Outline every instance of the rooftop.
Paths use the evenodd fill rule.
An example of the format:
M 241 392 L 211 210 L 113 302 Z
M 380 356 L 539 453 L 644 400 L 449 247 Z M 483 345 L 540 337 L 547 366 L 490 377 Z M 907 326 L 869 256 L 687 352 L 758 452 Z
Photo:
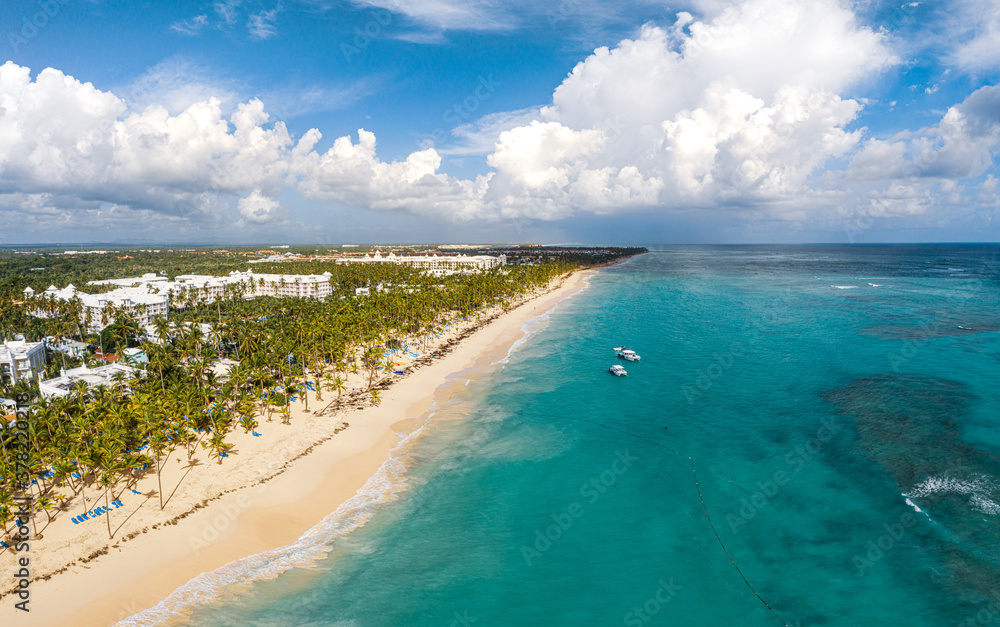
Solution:
M 110 385 L 115 374 L 121 371 L 128 378 L 132 378 L 135 372 L 133 368 L 117 363 L 95 368 L 81 367 L 63 371 L 60 377 L 39 382 L 39 388 L 42 393 L 65 395 L 71 392 L 78 382 L 82 382 L 89 387 L 101 385 Z

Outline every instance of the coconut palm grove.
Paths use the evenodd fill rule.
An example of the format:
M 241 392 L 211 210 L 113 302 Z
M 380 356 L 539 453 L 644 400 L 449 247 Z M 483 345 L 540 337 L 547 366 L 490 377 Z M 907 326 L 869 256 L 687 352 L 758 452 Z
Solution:
M 111 309 L 108 317 L 115 322 L 96 332 L 85 321 L 78 300 L 26 299 L 22 291 L 30 285 L 57 285 L 131 276 L 144 272 L 199 272 L 222 275 L 247 263 L 239 254 L 218 255 L 206 250 L 130 251 L 101 255 L 65 255 L 56 250 L 0 252 L 0 339 L 46 342 L 46 378 L 128 348 L 139 348 L 146 359 L 134 364 L 136 377 L 118 371 L 107 384 L 91 386 L 78 381 L 67 396 L 47 397 L 39 393 L 38 379 L 3 380 L 0 396 L 29 406 L 26 435 L 20 431 L 14 414 L 0 423 L 0 519 L 4 552 L 11 551 L 17 532 L 16 503 L 30 499 L 36 541 L 44 543 L 45 526 L 59 516 L 81 516 L 102 507 L 109 539 L 115 536 L 112 506 L 143 477 L 158 476 L 171 455 L 191 463 L 199 452 L 215 463 L 239 464 L 239 454 L 226 439 L 235 430 L 253 432 L 261 422 L 291 421 L 290 404 L 299 398 L 314 411 L 331 411 L 344 404 L 379 403 L 381 391 L 404 372 L 396 369 L 389 355 L 406 347 L 422 353 L 428 339 L 456 320 L 485 320 L 553 281 L 581 267 L 605 264 L 636 253 L 638 249 L 562 249 L 559 253 L 525 256 L 523 262 L 479 273 L 432 276 L 401 264 L 340 264 L 304 261 L 260 265 L 263 271 L 309 274 L 328 272 L 333 294 L 324 299 L 262 297 L 248 300 L 241 286 L 228 286 L 222 298 L 200 299 L 191 294 L 171 302 L 169 315 L 154 318 L 151 335 L 138 323 L 132 311 Z M 73 357 L 52 348 L 68 340 L 85 343 L 89 351 Z M 363 387 L 347 389 L 348 374 L 362 375 Z M 416 368 L 436 355 L 424 355 L 408 367 Z M 156 496 L 162 509 L 165 496 L 162 484 Z M 369 295 L 358 296 L 360 287 L 371 287 Z

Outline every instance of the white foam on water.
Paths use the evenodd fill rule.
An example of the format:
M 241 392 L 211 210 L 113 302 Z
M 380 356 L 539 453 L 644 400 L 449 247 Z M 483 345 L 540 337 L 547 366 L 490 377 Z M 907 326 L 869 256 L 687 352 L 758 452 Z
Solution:
M 839 289 L 855 289 L 859 286 L 851 285 L 847 286 L 835 285 L 831 285 L 832 288 Z
M 175 590 L 172 594 L 154 606 L 116 623 L 118 627 L 135 627 L 155 625 L 181 618 L 197 606 L 203 606 L 216 600 L 227 590 L 261 580 L 273 579 L 292 568 L 310 568 L 327 556 L 335 540 L 363 526 L 373 517 L 378 508 L 397 499 L 408 488 L 407 467 L 399 458 L 423 430 L 439 407 L 433 402 L 422 425 L 404 437 L 391 452 L 390 456 L 354 495 L 291 544 L 236 560 L 213 571 L 201 574 Z
M 945 476 L 939 477 L 929 477 L 912 488 L 905 496 L 916 498 L 925 497 L 935 494 L 946 493 L 969 494 L 984 491 L 987 487 L 987 483 L 982 480 L 966 480 Z
M 881 285 L 882 284 L 868 283 L 870 286 L 875 287 L 880 287 Z
M 919 513 L 923 513 L 923 510 L 913 502 L 910 498 L 906 498 L 906 496 L 904 493 L 905 502 L 910 506 L 917 512 Z
M 1000 504 L 988 498 L 978 494 L 974 494 L 970 500 L 970 504 L 975 509 L 983 513 L 995 516 L 1000 515 Z
M 980 475 L 970 479 L 960 479 L 948 476 L 928 477 L 902 496 L 907 497 L 907 502 L 915 507 L 909 498 L 923 498 L 939 494 L 950 494 L 969 495 L 969 506 L 980 512 L 996 516 L 1000 514 L 1000 506 L 990 497 L 997 493 L 999 487 L 985 475 Z
M 396 500 L 408 487 L 405 464 L 399 460 L 405 450 L 419 435 L 439 408 L 436 403 L 432 403 L 421 425 L 400 441 L 374 475 L 348 500 L 291 544 L 234 561 L 210 572 L 201 574 L 177 589 L 169 596 L 156 605 L 120 621 L 115 627 L 146 627 L 185 617 L 193 608 L 208 604 L 218 599 L 227 590 L 261 580 L 272 579 L 293 568 L 309 568 L 327 556 L 335 540 L 363 526 L 372 518 L 379 507 Z M 505 357 L 496 363 L 506 363 L 513 352 L 543 326 L 563 302 L 590 286 L 589 280 L 584 280 L 584 288 L 563 297 L 544 313 L 529 320 L 521 326 L 525 335 L 513 344 Z
M 537 332 L 546 326 L 552 313 L 556 312 L 564 302 L 590 287 L 590 276 L 583 278 L 584 286 L 576 291 L 560 298 L 555 304 L 543 313 L 530 319 L 523 324 L 521 328 L 524 335 L 513 343 L 507 352 L 505 356 L 496 362 L 497 364 L 506 365 L 513 354 L 528 340 L 530 336 Z

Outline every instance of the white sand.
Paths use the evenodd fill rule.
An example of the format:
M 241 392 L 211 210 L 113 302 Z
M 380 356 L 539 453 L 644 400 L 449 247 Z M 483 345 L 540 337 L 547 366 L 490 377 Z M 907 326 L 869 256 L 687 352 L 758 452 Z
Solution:
M 260 416 L 259 438 L 240 432 L 226 439 L 236 445 L 236 452 L 219 465 L 201 448 L 195 455 L 200 464 L 188 472 L 185 450 L 175 450 L 162 473 L 163 493 L 171 498 L 161 512 L 157 496 L 138 496 L 126 491 L 122 499 L 125 507 L 110 512 L 114 540 L 109 541 L 104 516 L 74 526 L 69 519 L 83 510 L 78 502 L 41 531 L 44 539 L 34 542 L 30 554 L 33 579 L 29 615 L 13 609 L 17 598 L 7 592 L 0 600 L 0 625 L 109 625 L 152 606 L 192 578 L 246 556 L 289 544 L 351 497 L 376 472 L 397 442 L 444 392 L 447 375 L 474 366 L 496 363 L 523 334 L 522 325 L 580 288 L 587 272 L 577 272 L 538 296 L 501 315 L 456 346 L 449 354 L 415 370 L 382 392 L 383 401 L 378 407 L 348 408 L 329 418 L 306 412 L 301 400 L 293 404 L 291 425 L 281 424 L 278 413 L 270 423 Z M 321 402 L 310 393 L 309 404 L 314 411 L 327 405 L 337 394 L 325 391 Z M 141 481 L 137 489 L 148 495 L 157 489 L 155 474 Z M 16 570 L 10 550 L 0 556 L 0 568 L 12 574 Z M 453 327 L 437 341 L 439 346 L 462 331 Z M 354 375 L 347 387 L 364 388 L 361 375 Z M 5 579 L 0 588 L 8 592 L 11 579 Z M 104 554 L 83 562 L 82 558 L 107 550 Z M 69 565 L 46 581 L 37 580 Z M 365 394 L 358 402 L 369 403 Z

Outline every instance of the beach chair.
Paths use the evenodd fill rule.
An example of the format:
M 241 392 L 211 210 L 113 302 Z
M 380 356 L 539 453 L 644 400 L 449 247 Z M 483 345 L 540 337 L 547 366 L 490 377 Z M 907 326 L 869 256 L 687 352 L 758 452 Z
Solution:
M 74 525 L 75 524 L 79 524 L 79 521 L 75 517 L 71 519 Z
M 259 437 L 262 435 L 255 431 L 253 431 L 252 434 L 255 437 Z

